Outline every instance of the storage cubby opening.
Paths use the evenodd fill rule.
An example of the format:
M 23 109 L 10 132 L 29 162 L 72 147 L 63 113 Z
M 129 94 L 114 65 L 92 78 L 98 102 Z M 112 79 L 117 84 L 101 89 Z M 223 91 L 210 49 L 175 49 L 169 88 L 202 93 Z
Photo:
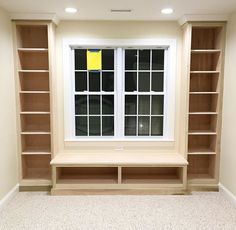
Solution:
M 16 26 L 17 32 L 17 37 L 18 39 L 17 44 L 18 48 L 48 48 L 48 36 L 47 25 L 18 25 Z
M 25 135 L 21 135 L 22 143 L 22 152 L 36 152 L 34 153 L 41 152 L 51 152 L 51 136 L 48 134 L 23 134 Z
M 192 53 L 191 56 L 191 71 L 219 71 L 220 69 L 220 53 L 216 52 L 218 53 Z
M 41 115 L 35 114 L 24 114 L 26 115 L 21 115 L 21 128 L 22 132 L 50 132 L 50 115 L 48 114 Z
M 24 72 L 26 73 L 21 73 L 19 74 L 20 80 L 20 87 L 21 91 L 49 91 L 49 74 L 47 73 L 39 73 L 29 72 L 31 73 Z
M 217 115 L 204 114 L 192 115 L 193 114 L 189 115 L 189 132 L 216 132 L 217 120 Z
M 51 168 L 50 164 L 51 156 L 49 155 L 25 155 L 23 156 L 22 157 L 22 175 L 23 179 L 43 179 L 50 180 L 51 178 Z
M 41 94 L 29 93 L 27 94 L 22 94 L 20 95 L 21 109 L 22 112 L 50 112 L 50 103 L 49 94 Z
M 62 183 L 71 184 L 114 184 L 118 183 L 118 167 L 59 167 L 61 168 L 57 168 L 57 183 L 59 183 L 64 184 Z
M 219 74 L 191 74 L 190 79 L 190 92 L 219 92 Z
M 48 70 L 49 68 L 48 56 L 48 52 L 43 52 L 33 51 L 31 52 L 19 52 L 19 65 L 20 63 L 19 69 L 22 70 Z
M 213 179 L 215 176 L 215 161 L 216 157 L 213 155 L 189 155 L 188 158 L 189 165 L 188 166 L 188 179 Z
M 174 167 L 123 167 L 122 170 L 122 183 L 127 184 L 156 184 L 181 183 L 182 181 L 182 168 Z
M 199 94 L 192 94 L 194 95 L 190 95 L 189 106 L 189 112 L 217 112 L 218 108 L 218 96 L 217 94 L 215 95 L 207 94 L 203 94 L 197 95 Z
M 188 140 L 188 151 L 189 153 L 193 153 L 197 152 L 198 153 L 204 152 L 208 153 L 207 152 L 211 153 L 216 151 L 216 135 L 189 135 Z
M 191 49 L 221 49 L 222 31 L 222 27 L 193 27 L 192 30 L 192 36 Z

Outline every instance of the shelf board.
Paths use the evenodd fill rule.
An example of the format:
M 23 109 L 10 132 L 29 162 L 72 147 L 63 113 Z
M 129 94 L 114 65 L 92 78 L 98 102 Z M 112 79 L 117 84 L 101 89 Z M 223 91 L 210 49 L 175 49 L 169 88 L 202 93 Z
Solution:
M 48 94 L 51 92 L 49 91 L 21 91 L 18 93 L 25 94 Z
M 194 92 L 190 92 L 188 93 L 192 95 L 196 95 L 209 94 L 219 94 L 219 92 L 200 92 L 196 91 Z
M 219 71 L 190 71 L 190 73 L 195 74 L 218 74 L 221 72 Z
M 19 113 L 22 114 L 34 114 L 38 115 L 45 114 L 50 114 L 50 112 L 36 111 L 23 111 Z
M 222 51 L 219 49 L 193 49 L 192 48 L 191 53 L 218 53 Z
M 98 165 L 103 166 L 101 165 L 110 166 L 118 165 L 127 166 L 140 166 L 138 165 L 152 166 L 161 167 L 159 166 L 168 167 L 166 166 L 175 167 L 180 167 L 185 166 L 188 164 L 186 160 L 182 155 L 173 153 L 168 154 L 166 153 L 152 153 L 148 154 L 144 152 L 142 153 L 123 153 L 112 155 L 114 154 L 105 153 L 97 154 L 89 153 L 91 154 L 86 153 L 66 154 L 59 154 L 51 161 L 51 165 L 62 166 L 72 166 L 70 165 L 77 166 Z M 145 154 L 145 158 L 143 157 Z
M 190 135 L 216 135 L 218 134 L 214 131 L 205 130 L 195 131 L 191 130 L 187 133 Z
M 189 149 L 188 152 L 189 155 L 216 155 L 216 152 L 215 152 L 208 148 L 199 148 L 195 149 Z
M 189 115 L 216 115 L 219 113 L 217 112 L 189 112 Z
M 19 73 L 47 73 L 50 71 L 48 70 L 18 70 Z
M 216 152 L 207 151 L 205 152 L 197 151 L 195 152 L 188 152 L 188 155 L 216 155 Z
M 22 135 L 50 135 L 51 133 L 52 132 L 47 132 L 37 131 L 35 132 L 21 132 Z
M 18 48 L 17 50 L 20 52 L 48 52 L 48 49 L 46 48 Z
M 51 155 L 51 152 L 46 152 L 48 151 L 43 152 L 45 151 L 40 152 L 30 151 L 26 151 L 21 153 L 23 154 L 21 155 Z

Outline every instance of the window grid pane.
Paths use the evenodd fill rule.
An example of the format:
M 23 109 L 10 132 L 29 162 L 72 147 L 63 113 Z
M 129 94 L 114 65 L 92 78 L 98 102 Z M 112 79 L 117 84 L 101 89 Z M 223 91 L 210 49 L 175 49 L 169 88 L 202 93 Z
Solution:
M 74 69 L 75 77 L 75 136 L 114 136 L 114 81 L 114 49 L 102 50 L 102 70 L 96 71 L 87 71 L 86 49 L 76 49 L 74 53 L 75 53 L 75 71 Z M 110 128 L 107 126 L 110 125 Z
M 125 75 L 124 73 L 125 81 L 125 121 L 124 136 L 163 136 L 164 103 L 164 49 L 159 50 L 149 49 L 151 50 L 144 49 L 146 50 L 133 50 L 132 54 L 137 53 L 137 64 L 136 69 L 130 67 L 130 60 L 131 50 L 125 50 L 125 62 L 127 59 L 129 64 L 125 63 Z M 133 109 L 132 108 L 130 98 L 136 98 L 136 104 Z M 132 133 L 131 130 L 130 125 L 132 118 L 135 123 L 136 127 L 132 129 Z M 137 80 L 136 85 L 132 78 L 136 72 L 137 74 Z

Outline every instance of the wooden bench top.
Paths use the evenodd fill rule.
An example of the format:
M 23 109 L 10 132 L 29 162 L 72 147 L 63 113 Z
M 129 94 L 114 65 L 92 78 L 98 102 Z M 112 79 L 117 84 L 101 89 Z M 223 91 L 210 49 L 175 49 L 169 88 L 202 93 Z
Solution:
M 82 166 L 160 166 L 169 167 L 176 166 L 182 167 L 180 166 L 185 166 L 189 163 L 187 161 L 182 155 L 174 153 L 116 153 L 118 154 L 110 153 L 71 153 L 67 153 L 63 154 L 57 154 L 51 162 L 51 165 L 56 166 L 62 166 L 66 167 L 67 166 L 71 167 Z

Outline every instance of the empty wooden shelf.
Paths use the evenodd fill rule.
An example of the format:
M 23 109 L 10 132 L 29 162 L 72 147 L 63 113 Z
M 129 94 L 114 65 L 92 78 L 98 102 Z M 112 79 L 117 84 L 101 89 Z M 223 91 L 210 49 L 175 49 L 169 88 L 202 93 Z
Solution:
M 190 76 L 190 92 L 219 92 L 219 74 L 211 74 L 207 73 L 203 74 L 196 74 L 192 73 Z
M 50 110 L 50 103 L 49 94 L 43 94 L 37 93 L 39 94 L 31 93 L 29 94 L 20 94 L 21 110 L 21 111 L 25 112 L 29 111 L 40 112 L 49 112 Z
M 46 25 L 29 25 L 20 24 L 16 25 L 17 45 L 18 48 L 48 48 L 48 26 Z
M 48 70 L 49 68 L 48 56 L 48 52 L 33 51 L 31 52 L 18 51 L 19 55 L 19 70 Z
M 222 42 L 224 38 L 224 27 L 222 24 L 221 26 L 216 24 L 214 27 L 214 25 L 210 26 L 212 25 L 207 26 L 206 24 L 202 23 L 202 27 L 200 24 L 196 25 L 193 25 L 192 30 L 191 49 L 196 50 L 194 49 L 209 50 L 216 50 L 214 49 L 220 50 L 225 47 L 222 47 Z
M 189 117 L 189 122 L 188 129 L 189 127 L 189 132 L 216 132 L 217 122 L 217 115 L 215 114 L 190 114 Z
M 192 53 L 191 56 L 191 71 L 215 71 L 219 70 L 220 66 L 220 53 L 218 52 L 211 52 L 209 53 Z
M 216 94 L 190 94 L 189 99 L 189 112 L 217 112 L 218 110 L 218 95 Z
M 49 91 L 49 73 L 47 72 L 21 72 L 19 73 L 20 83 L 20 90 L 23 91 Z
M 51 156 L 49 155 L 24 155 L 22 158 L 22 178 L 25 179 L 45 179 L 50 180 L 51 178 L 51 171 L 50 162 Z
M 188 170 L 188 176 L 189 180 L 193 182 L 195 179 L 195 181 L 203 179 L 203 180 L 210 179 L 214 179 L 215 177 L 215 156 L 213 155 L 189 155 L 188 159 L 189 163 Z
M 188 138 L 188 152 L 215 152 L 216 150 L 216 135 L 211 135 L 205 134 L 207 135 L 189 135 Z
M 182 182 L 182 168 L 172 167 L 122 167 L 122 183 L 127 184 L 165 184 L 163 183 L 170 184 L 181 184 Z
M 50 115 L 48 114 L 22 114 L 21 117 L 21 128 L 22 132 L 50 132 Z
M 51 138 L 49 134 L 21 134 L 22 144 L 22 152 L 51 152 Z
M 61 168 L 57 168 L 57 183 L 60 184 L 114 184 L 118 183 L 118 168 L 116 167 L 59 167 Z

